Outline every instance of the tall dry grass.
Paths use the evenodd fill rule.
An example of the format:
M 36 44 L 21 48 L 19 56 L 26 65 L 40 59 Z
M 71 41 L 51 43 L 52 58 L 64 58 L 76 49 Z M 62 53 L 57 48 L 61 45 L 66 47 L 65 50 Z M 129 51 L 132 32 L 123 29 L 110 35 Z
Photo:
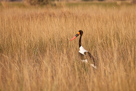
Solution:
M 89 7 L 80 7 L 68 8 L 65 7 L 57 9 L 47 8 L 49 9 L 41 8 L 37 9 L 33 8 L 29 9 L 25 8 L 20 9 L 16 8 L 5 8 L 0 9 L 0 91 L 135 91 L 136 89 L 136 13 L 135 11 L 136 7 L 134 6 L 124 7 L 126 6 L 110 8 L 93 6 Z M 82 42 L 83 47 L 89 51 L 94 55 L 98 62 L 99 66 L 97 70 L 95 70 L 87 64 L 81 62 L 78 56 L 78 38 L 70 42 L 69 40 L 76 34 L 79 29 L 82 29 L 84 32 Z

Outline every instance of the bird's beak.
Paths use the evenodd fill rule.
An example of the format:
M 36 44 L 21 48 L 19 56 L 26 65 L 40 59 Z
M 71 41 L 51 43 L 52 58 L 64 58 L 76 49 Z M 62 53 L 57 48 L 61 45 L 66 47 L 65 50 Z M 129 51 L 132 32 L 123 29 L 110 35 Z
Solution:
M 74 39 L 80 35 L 79 31 L 70 41 L 74 40 Z

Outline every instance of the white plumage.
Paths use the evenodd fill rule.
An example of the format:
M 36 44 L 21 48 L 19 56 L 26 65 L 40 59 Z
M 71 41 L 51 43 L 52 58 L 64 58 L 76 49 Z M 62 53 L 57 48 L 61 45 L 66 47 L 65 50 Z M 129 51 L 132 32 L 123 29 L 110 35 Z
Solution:
M 94 67 L 93 68 L 97 69 L 97 68 L 94 64 L 90 64 L 90 66 Z
M 83 62 L 87 63 L 89 61 L 86 59 L 84 60 L 80 60 Z
M 81 46 L 80 45 L 79 52 L 80 53 L 84 55 L 85 52 L 89 52 L 86 50 Z

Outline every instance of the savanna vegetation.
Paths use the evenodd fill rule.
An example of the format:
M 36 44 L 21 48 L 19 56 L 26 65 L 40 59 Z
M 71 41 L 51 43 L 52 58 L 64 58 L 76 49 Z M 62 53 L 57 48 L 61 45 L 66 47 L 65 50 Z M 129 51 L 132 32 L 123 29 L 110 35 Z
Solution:
M 136 89 L 136 11 L 135 13 L 136 5 L 120 5 L 122 6 L 114 5 L 110 6 L 106 5 L 98 5 L 94 4 L 88 5 L 83 5 L 56 7 L 24 7 L 18 8 L 18 6 L 14 7 L 2 6 L 5 4 L 1 4 L 0 7 L 0 91 L 135 91 Z M 97 69 L 94 69 L 88 64 L 83 63 L 79 58 L 78 53 L 78 38 L 72 41 L 69 41 L 81 28 L 84 32 L 82 42 L 83 47 L 92 53 L 99 65 Z

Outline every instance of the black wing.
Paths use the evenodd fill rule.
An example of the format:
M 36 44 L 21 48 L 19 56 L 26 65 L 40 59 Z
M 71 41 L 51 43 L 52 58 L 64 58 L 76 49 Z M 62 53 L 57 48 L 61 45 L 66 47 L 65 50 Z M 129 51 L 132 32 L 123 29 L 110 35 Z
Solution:
M 96 63 L 94 58 L 90 52 L 86 52 L 90 58 L 91 59 L 92 59 L 95 66 L 96 66 Z

